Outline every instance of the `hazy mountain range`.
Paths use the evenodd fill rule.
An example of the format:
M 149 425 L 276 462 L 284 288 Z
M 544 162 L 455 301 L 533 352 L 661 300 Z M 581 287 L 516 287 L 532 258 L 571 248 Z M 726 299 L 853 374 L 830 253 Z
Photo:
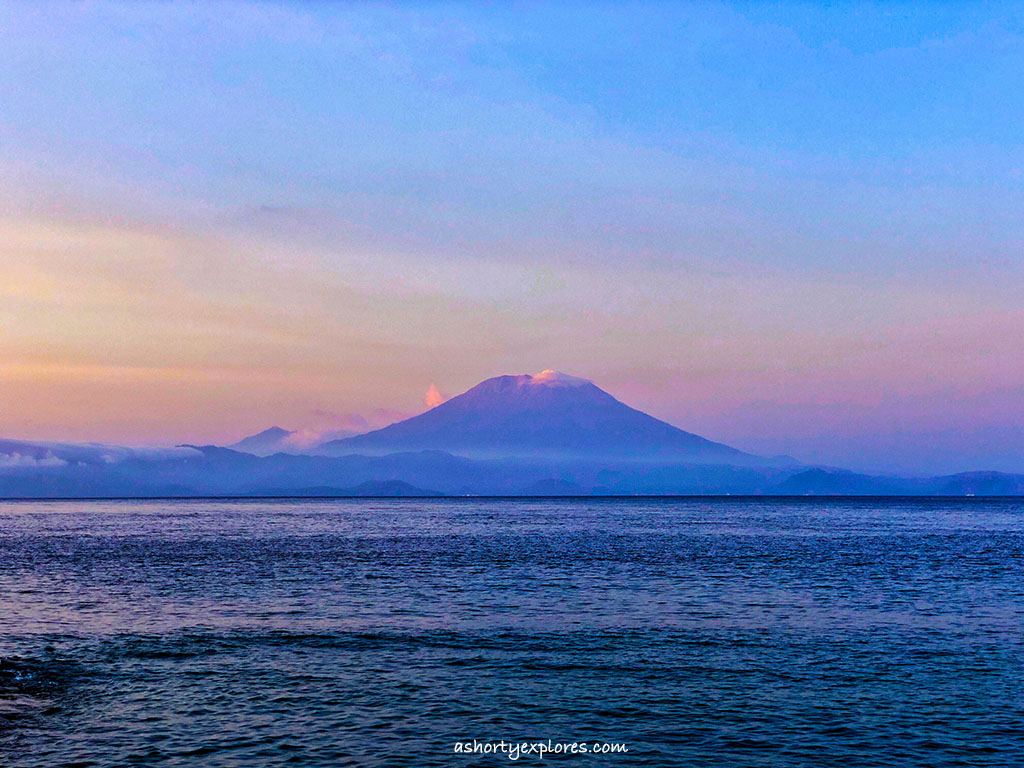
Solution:
M 487 380 L 422 414 L 356 435 L 352 429 L 326 432 L 316 441 L 280 426 L 270 428 L 227 447 L 185 446 L 163 449 L 133 449 L 101 445 L 0 441 L 0 497 L 178 496 L 201 495 L 542 495 L 665 494 L 1024 495 L 1024 475 L 984 472 L 921 478 L 873 476 L 802 464 L 789 457 L 760 457 L 694 435 L 625 405 L 589 381 L 548 370 L 535 375 L 501 376 Z

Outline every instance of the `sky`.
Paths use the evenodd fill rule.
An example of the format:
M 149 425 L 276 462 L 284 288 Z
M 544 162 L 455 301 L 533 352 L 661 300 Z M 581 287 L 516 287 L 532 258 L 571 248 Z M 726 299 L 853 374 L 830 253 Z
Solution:
M 867 470 L 940 472 L 982 469 L 1024 470 L 1024 5 L 968 3 L 145 3 L 0 2 L 0 437 L 140 444 L 232 441 L 273 424 L 299 430 L 413 414 L 490 376 L 554 368 L 588 378 L 629 404 L 690 431 L 748 450 Z

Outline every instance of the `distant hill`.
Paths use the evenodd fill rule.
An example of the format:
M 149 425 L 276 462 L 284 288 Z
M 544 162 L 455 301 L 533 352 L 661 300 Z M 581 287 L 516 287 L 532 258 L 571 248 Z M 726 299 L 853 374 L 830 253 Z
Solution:
M 782 495 L 836 495 L 847 496 L 870 495 L 898 495 L 911 492 L 910 481 L 897 478 L 876 477 L 843 470 L 812 468 L 793 475 L 770 489 L 770 493 Z
M 287 440 L 295 434 L 294 432 L 275 426 L 245 438 L 227 447 L 231 449 L 261 456 L 265 456 L 280 452 L 289 452 L 290 446 Z
M 231 449 L 259 456 L 269 456 L 276 453 L 305 454 L 314 452 L 321 440 L 334 440 L 353 436 L 365 430 L 337 429 L 324 433 L 312 434 L 288 430 L 275 426 L 248 437 L 226 447 Z
M 1024 475 L 987 471 L 976 471 L 932 478 L 934 492 L 944 495 L 1024 495 Z
M 868 495 L 983 496 L 1024 495 L 1024 475 L 995 472 L 970 472 L 953 475 L 918 478 L 908 478 L 864 475 L 837 469 L 811 468 L 791 475 L 783 481 L 767 490 L 768 494 L 783 495 L 828 495 L 849 496 Z
M 319 450 L 330 455 L 359 454 L 384 454 L 409 451 L 434 450 L 475 458 L 522 458 L 556 460 L 679 462 L 731 464 L 763 464 L 772 462 L 685 431 L 628 406 L 589 381 L 553 371 L 545 371 L 536 375 L 509 375 L 492 378 L 422 414 L 362 435 L 325 443 Z

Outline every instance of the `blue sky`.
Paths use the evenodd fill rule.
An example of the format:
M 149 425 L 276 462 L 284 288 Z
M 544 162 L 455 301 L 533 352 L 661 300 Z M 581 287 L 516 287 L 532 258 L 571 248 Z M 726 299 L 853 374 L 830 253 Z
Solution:
M 10 436 L 141 441 L 226 438 L 278 422 L 295 427 L 315 412 L 415 411 L 430 383 L 452 394 L 490 375 L 558 368 L 591 378 L 628 402 L 694 431 L 743 447 L 865 467 L 1024 469 L 1023 213 L 1024 7 L 1019 4 L 638 4 L 102 3 L 0 3 L 0 221 L 6 240 L 0 391 L 35 405 L 0 410 L 0 426 Z

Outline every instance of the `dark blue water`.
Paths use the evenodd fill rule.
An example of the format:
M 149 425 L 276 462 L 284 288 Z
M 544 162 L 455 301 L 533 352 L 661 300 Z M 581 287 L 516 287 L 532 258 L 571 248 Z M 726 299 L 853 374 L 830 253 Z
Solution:
M 13 766 L 313 766 L 558 764 L 672 766 L 1024 766 L 1024 505 L 1021 500 L 441 500 L 58 502 L 0 504 L 0 762 Z M 625 743 L 628 754 L 544 758 L 456 755 L 453 744 L 472 739 Z

